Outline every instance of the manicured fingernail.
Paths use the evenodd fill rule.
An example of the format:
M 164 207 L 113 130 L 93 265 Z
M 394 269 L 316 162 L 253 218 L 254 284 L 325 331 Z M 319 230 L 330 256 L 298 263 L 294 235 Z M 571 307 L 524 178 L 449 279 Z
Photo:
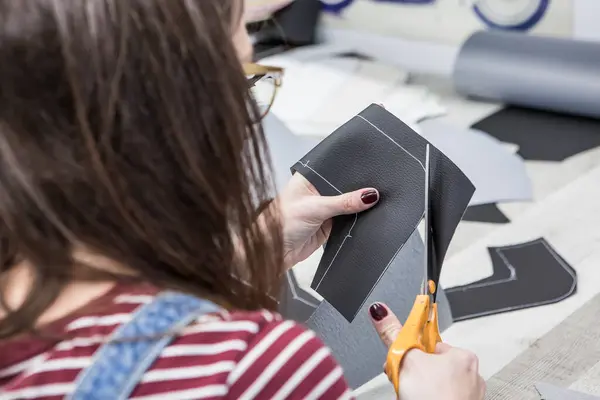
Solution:
M 361 196 L 361 200 L 364 204 L 369 205 L 374 203 L 379 199 L 379 195 L 377 191 L 375 190 L 369 190 L 364 192 Z
M 387 309 L 382 305 L 379 303 L 374 303 L 369 309 L 370 314 L 372 318 L 376 321 L 380 321 L 388 315 Z

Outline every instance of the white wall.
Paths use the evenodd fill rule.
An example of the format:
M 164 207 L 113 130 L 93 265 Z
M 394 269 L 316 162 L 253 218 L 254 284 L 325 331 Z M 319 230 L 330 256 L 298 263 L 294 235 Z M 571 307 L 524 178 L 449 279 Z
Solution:
M 340 17 L 330 16 L 325 18 L 325 37 L 329 42 L 353 48 L 358 51 L 389 63 L 395 64 L 412 72 L 423 72 L 444 75 L 451 74 L 454 62 L 462 41 L 475 27 L 471 10 L 460 3 L 467 0 L 440 0 L 437 7 L 394 5 L 357 0 Z M 533 33 L 600 41 L 600 0 L 550 0 L 552 5 L 546 17 L 533 31 Z M 457 15 L 453 19 L 447 18 L 451 14 Z M 447 14 L 441 12 L 447 9 L 451 10 Z M 519 0 L 495 0 L 499 1 L 521 1 Z
M 600 0 L 575 0 L 574 17 L 574 23 L 573 21 L 574 29 L 573 36 L 580 39 L 600 41 L 600 25 L 598 22 L 600 18 Z
M 338 16 L 329 14 L 325 17 L 326 26 L 336 29 L 351 29 L 379 35 L 415 40 L 423 40 L 437 43 L 454 45 L 462 43 L 473 31 L 485 29 L 485 25 L 473 11 L 472 0 L 437 0 L 433 5 L 398 4 L 368 0 L 356 0 Z M 554 36 L 569 37 L 573 36 L 573 22 L 574 18 L 573 5 L 573 0 L 550 0 L 550 5 L 542 20 L 532 29 L 532 33 Z M 500 15 L 535 8 L 536 0 L 484 0 Z M 600 0 L 592 0 L 599 4 Z

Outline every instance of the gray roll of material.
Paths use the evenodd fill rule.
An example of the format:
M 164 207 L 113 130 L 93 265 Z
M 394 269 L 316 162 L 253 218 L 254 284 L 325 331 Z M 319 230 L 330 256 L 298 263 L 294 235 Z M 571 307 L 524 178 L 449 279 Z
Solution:
M 491 31 L 481 31 L 473 34 L 463 45 L 456 60 L 453 76 L 455 87 L 460 94 L 519 106 L 591 117 L 600 118 L 600 43 L 536 36 L 519 33 Z

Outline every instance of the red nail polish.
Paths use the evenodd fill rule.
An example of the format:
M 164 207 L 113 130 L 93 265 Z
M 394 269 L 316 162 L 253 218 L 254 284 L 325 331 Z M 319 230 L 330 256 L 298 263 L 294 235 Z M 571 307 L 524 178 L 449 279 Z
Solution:
M 388 315 L 387 309 L 382 305 L 379 303 L 374 303 L 369 309 L 370 314 L 372 318 L 376 321 L 380 321 Z
M 361 196 L 361 200 L 364 204 L 369 205 L 374 203 L 379 199 L 379 195 L 377 191 L 375 190 L 369 190 L 364 192 Z

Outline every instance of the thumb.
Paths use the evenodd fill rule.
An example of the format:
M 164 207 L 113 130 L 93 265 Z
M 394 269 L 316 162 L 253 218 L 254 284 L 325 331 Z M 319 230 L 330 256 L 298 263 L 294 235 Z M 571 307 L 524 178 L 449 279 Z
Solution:
M 381 303 L 374 303 L 369 308 L 370 318 L 383 343 L 384 343 L 386 347 L 390 347 L 398 335 L 402 327 L 402 325 L 398 319 L 390 309 L 385 305 Z
M 332 218 L 339 215 L 352 214 L 361 212 L 373 207 L 379 200 L 380 195 L 376 189 L 370 188 L 366 188 L 334 196 L 319 196 L 314 198 L 313 201 L 318 202 L 318 207 L 314 208 L 321 213 L 320 217 L 324 220 Z

